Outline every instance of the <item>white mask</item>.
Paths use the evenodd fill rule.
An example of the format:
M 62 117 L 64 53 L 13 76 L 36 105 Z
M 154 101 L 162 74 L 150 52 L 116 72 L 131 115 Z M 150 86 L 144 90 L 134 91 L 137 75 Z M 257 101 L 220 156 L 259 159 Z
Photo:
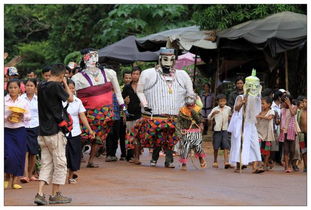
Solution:
M 88 68 L 92 68 L 96 67 L 96 63 L 98 62 L 98 55 L 97 51 L 91 51 L 87 54 L 85 54 L 83 58 L 84 58 L 84 61 L 86 65 Z
M 161 55 L 160 58 L 160 64 L 163 70 L 164 69 L 170 69 L 174 66 L 175 62 L 175 55 Z

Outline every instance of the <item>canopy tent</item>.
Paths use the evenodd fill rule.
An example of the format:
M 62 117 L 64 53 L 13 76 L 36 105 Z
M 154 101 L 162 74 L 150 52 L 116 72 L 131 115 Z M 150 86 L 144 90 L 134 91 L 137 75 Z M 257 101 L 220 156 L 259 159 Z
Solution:
M 199 26 L 189 26 L 191 27 L 186 27 L 168 30 L 153 34 L 137 39 L 137 43 L 139 46 L 140 50 L 151 50 L 151 51 L 160 49 L 160 47 L 165 47 L 176 48 L 188 51 L 194 46 L 199 47 L 206 49 L 217 49 L 216 43 L 209 40 L 211 33 L 210 31 L 200 31 Z
M 108 61 L 114 61 L 125 64 L 130 64 L 136 61 L 144 61 L 149 62 L 158 60 L 159 54 L 158 52 L 152 52 L 148 51 L 144 52 L 140 52 L 136 43 L 136 37 L 134 36 L 129 36 L 125 38 L 104 48 L 100 49 L 98 53 L 99 55 L 99 61 L 100 63 L 104 63 Z
M 218 48 L 223 49 L 237 49 L 242 50 L 248 48 L 250 44 L 257 49 L 263 50 L 267 53 L 273 57 L 280 53 L 299 47 L 303 47 L 306 42 L 307 38 L 307 17 L 306 15 L 290 12 L 282 12 L 280 13 L 274 14 L 262 19 L 257 20 L 253 20 L 234 26 L 226 30 L 217 33 L 217 44 Z
M 178 60 L 176 60 L 175 67 L 177 69 L 181 69 L 186 66 L 189 66 L 195 64 L 195 55 L 189 52 L 188 53 L 178 56 Z M 201 62 L 201 59 L 197 59 L 197 62 Z
M 217 33 L 218 58 L 219 56 L 223 62 L 229 57 L 231 60 L 236 59 L 240 59 L 241 55 L 246 54 L 248 58 L 252 58 L 251 64 L 254 60 L 258 59 L 258 54 L 267 64 L 267 66 L 270 70 L 269 74 L 276 75 L 285 82 L 281 86 L 289 89 L 290 79 L 292 79 L 291 90 L 297 94 L 297 92 L 295 87 L 296 83 L 293 79 L 295 77 L 288 75 L 295 72 L 296 74 L 306 75 L 306 58 L 305 54 L 307 38 L 307 17 L 306 15 L 289 12 L 282 12 L 280 13 L 274 14 L 262 19 L 249 21 L 232 27 L 226 30 Z M 220 64 L 219 57 L 218 60 L 216 76 L 217 74 L 219 76 L 221 66 L 226 67 Z M 275 77 L 273 81 L 270 79 L 272 83 L 269 85 L 275 85 L 277 79 Z M 297 63 L 297 62 L 302 64 L 293 66 L 293 63 Z M 204 61 L 205 57 L 199 53 L 199 54 Z M 291 65 L 291 72 L 287 71 Z M 291 57 L 287 57 L 289 52 Z

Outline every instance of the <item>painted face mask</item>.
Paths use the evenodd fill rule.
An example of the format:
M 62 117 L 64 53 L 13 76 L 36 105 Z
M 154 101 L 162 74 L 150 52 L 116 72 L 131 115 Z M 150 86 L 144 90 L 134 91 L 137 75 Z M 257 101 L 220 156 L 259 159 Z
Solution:
M 260 81 L 258 77 L 256 77 L 256 71 L 254 68 L 252 71 L 252 75 L 248 77 L 245 79 L 245 83 L 243 87 L 244 93 L 246 93 L 251 96 L 259 96 L 261 93 L 262 86 L 260 85 Z
M 189 95 L 191 96 L 187 96 L 185 99 L 185 103 L 187 106 L 191 106 L 195 104 L 196 102 L 196 95 Z
M 162 48 L 161 47 L 160 52 L 159 62 L 163 71 L 163 73 L 168 74 L 169 74 L 171 70 L 175 63 L 176 58 L 174 54 L 174 49 Z
M 89 53 L 85 54 L 83 58 L 85 63 L 87 67 L 92 68 L 96 67 L 96 63 L 98 62 L 98 55 L 97 51 L 90 51 Z

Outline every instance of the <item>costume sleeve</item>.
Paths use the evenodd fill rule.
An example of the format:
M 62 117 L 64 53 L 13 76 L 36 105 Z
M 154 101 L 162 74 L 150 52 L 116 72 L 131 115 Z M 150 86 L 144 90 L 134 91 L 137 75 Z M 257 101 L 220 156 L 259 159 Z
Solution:
M 144 93 L 144 88 L 148 78 L 147 77 L 145 70 L 144 72 L 143 70 L 141 74 L 138 82 L 136 92 L 137 90 L 137 96 L 139 97 L 141 104 L 142 102 L 143 107 L 148 107 L 148 103 Z
M 119 104 L 119 105 L 124 106 L 124 101 L 122 97 L 120 86 L 118 82 L 116 72 L 113 70 L 107 70 L 107 72 L 111 81 L 113 86 L 114 92 L 116 94 L 117 100 Z
M 180 71 L 181 71 L 183 75 L 183 79 L 185 83 L 185 87 L 187 91 L 187 95 L 190 94 L 194 94 L 192 82 L 190 77 L 186 71 L 182 70 L 177 70 Z
M 175 131 L 178 137 L 181 137 L 182 136 L 181 131 L 182 128 L 181 123 L 183 119 L 181 116 L 181 112 L 179 112 L 179 116 L 178 114 L 175 127 Z
M 190 112 L 192 112 L 192 116 L 196 123 L 199 124 L 201 123 L 202 119 L 200 112 L 197 112 L 193 110 Z

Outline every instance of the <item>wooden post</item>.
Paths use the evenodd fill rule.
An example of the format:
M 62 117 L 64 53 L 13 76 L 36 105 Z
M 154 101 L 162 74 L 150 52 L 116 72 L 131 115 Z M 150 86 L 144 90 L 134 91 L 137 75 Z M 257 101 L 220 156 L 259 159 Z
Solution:
M 220 63 L 220 52 L 221 51 L 217 50 L 217 68 L 215 74 L 215 81 L 214 88 L 215 98 L 217 94 L 217 84 L 219 79 Z M 214 103 L 215 105 L 215 100 Z
M 287 51 L 284 52 L 285 66 L 285 85 L 287 92 L 289 90 L 288 87 L 289 89 L 288 78 L 288 60 Z
M 193 88 L 194 90 L 196 86 L 195 85 L 196 72 L 197 60 L 197 52 L 195 55 L 194 71 L 194 75 L 193 82 Z

